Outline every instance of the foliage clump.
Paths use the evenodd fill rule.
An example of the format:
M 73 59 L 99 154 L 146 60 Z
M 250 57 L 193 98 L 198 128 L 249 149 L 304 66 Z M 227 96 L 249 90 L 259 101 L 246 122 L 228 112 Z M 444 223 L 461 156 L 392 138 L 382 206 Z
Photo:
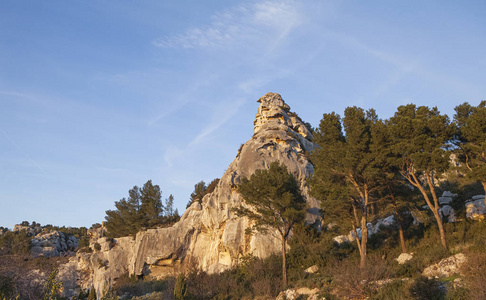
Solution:
M 164 207 L 161 199 L 162 195 L 162 191 L 158 185 L 153 185 L 151 180 L 148 180 L 141 189 L 135 185 L 129 192 L 129 197 L 115 202 L 116 210 L 106 210 L 105 225 L 107 229 L 107 236 L 112 238 L 125 236 L 134 235 L 140 230 L 169 224 L 178 220 L 177 210 L 173 210 L 173 198 L 172 194 L 166 202 L 167 207 Z

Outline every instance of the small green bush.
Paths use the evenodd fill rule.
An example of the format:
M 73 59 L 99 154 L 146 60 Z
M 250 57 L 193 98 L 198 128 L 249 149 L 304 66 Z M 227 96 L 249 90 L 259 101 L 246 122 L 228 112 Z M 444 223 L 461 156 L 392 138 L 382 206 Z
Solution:
M 424 300 L 440 300 L 445 299 L 445 294 L 440 282 L 434 279 L 430 279 L 426 277 L 422 276 L 417 278 L 412 282 L 408 291 L 409 299 Z
M 94 245 L 94 250 L 96 251 L 100 251 L 101 249 L 101 245 L 97 242 L 95 242 Z
M 372 300 L 404 300 L 409 299 L 407 295 L 407 290 L 408 286 L 407 283 L 401 280 L 395 280 L 385 285 L 378 289 L 376 294 L 371 297 Z
M 185 280 L 185 276 L 184 274 L 180 274 L 177 279 L 174 290 L 174 299 L 178 300 L 182 300 L 187 299 L 187 285 Z

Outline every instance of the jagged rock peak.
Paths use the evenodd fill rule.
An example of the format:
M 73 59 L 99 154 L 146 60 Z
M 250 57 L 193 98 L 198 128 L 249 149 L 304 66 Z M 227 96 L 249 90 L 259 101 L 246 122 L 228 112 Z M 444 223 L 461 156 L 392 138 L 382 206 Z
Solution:
M 292 131 L 299 134 L 308 140 L 312 140 L 312 134 L 298 115 L 290 111 L 290 107 L 285 103 L 280 94 L 271 92 L 266 94 L 257 101 L 260 105 L 254 121 L 254 133 L 257 134 L 264 130 L 277 130 Z

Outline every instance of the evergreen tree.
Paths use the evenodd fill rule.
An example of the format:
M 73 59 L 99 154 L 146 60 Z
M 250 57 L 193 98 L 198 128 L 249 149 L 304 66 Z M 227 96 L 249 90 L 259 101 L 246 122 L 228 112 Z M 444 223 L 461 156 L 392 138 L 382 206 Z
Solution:
M 170 194 L 168 198 L 165 201 L 165 212 L 166 216 L 170 218 L 174 216 L 174 206 L 173 208 L 174 202 L 174 198 L 172 194 Z
M 450 166 L 449 159 L 449 155 L 446 149 L 452 138 L 453 132 L 453 128 L 450 123 L 449 118 L 445 115 L 441 115 L 436 107 L 431 109 L 425 106 L 416 107 L 413 103 L 405 106 L 400 106 L 395 114 L 389 121 L 391 133 L 394 138 L 393 149 L 398 158 L 397 163 L 400 173 L 407 181 L 420 191 L 430 209 L 431 209 L 438 226 L 442 246 L 447 249 L 447 244 L 444 228 L 439 210 L 439 204 L 434 182 L 435 175 L 444 173 Z M 432 199 L 430 199 L 428 192 L 432 195 Z M 425 178 L 425 184 L 421 181 Z
M 153 185 L 151 180 L 148 180 L 140 191 L 141 199 L 141 205 L 140 207 L 144 225 L 145 227 L 149 228 L 161 223 L 162 214 L 164 209 L 161 199 L 162 193 L 158 185 Z
M 220 180 L 221 179 L 217 178 L 213 180 L 212 180 L 207 187 L 206 192 L 206 194 L 212 193 L 218 184 Z
M 129 197 L 115 202 L 116 210 L 106 210 L 106 218 L 107 237 L 117 237 L 133 235 L 143 228 L 149 228 L 157 225 L 163 223 L 163 206 L 161 200 L 161 191 L 159 185 L 153 185 L 150 180 L 145 183 L 143 189 L 135 186 L 129 191 Z
M 191 193 L 189 202 L 188 203 L 186 206 L 187 209 L 194 201 L 199 201 L 197 202 L 201 203 L 202 199 L 206 193 L 207 187 L 204 181 L 201 181 L 194 185 L 194 191 Z
M 486 101 L 484 100 L 476 107 L 472 106 L 466 102 L 460 105 L 455 108 L 456 114 L 454 115 L 454 119 L 457 130 L 456 135 L 456 144 L 460 150 L 460 158 L 469 171 L 468 174 L 469 177 L 482 183 L 483 188 L 486 194 Z
M 383 205 L 380 205 L 381 210 L 388 211 L 390 204 L 398 227 L 400 244 L 403 254 L 407 252 L 403 228 L 403 221 L 400 212 L 401 208 L 409 206 L 409 200 L 412 195 L 412 190 L 405 185 L 404 179 L 400 174 L 397 164 L 398 158 L 393 151 L 394 140 L 386 123 L 382 120 L 378 120 L 372 127 L 372 133 L 371 148 L 373 153 L 376 153 L 375 158 L 377 164 L 381 169 L 378 179 L 380 180 L 382 187 L 377 192 L 377 196 L 381 201 Z
M 262 232 L 272 229 L 276 230 L 280 234 L 282 250 L 282 264 L 283 286 L 287 287 L 286 262 L 286 244 L 290 233 L 294 225 L 303 221 L 305 217 L 306 201 L 302 196 L 300 190 L 299 185 L 294 176 L 288 173 L 287 168 L 277 162 L 273 162 L 270 166 L 268 170 L 256 170 L 254 174 L 249 179 L 243 178 L 241 183 L 238 187 L 238 191 L 242 196 L 247 206 L 241 206 L 234 210 L 238 216 L 245 216 L 254 222 L 249 231 L 256 230 Z
M 367 233 L 368 212 L 373 200 L 372 194 L 383 186 L 379 179 L 381 173 L 382 161 L 376 158 L 381 154 L 372 147 L 372 127 L 378 120 L 374 110 L 369 110 L 365 113 L 363 109 L 356 107 L 348 107 L 345 111 L 345 116 L 341 123 L 341 117 L 334 113 L 324 115 L 319 127 L 314 134 L 314 139 L 320 147 L 311 156 L 315 169 L 314 177 L 310 181 L 313 195 L 322 199 L 321 203 L 325 213 L 341 218 L 343 215 L 347 215 L 353 229 L 360 254 L 360 267 L 366 266 L 368 231 Z M 357 227 L 361 227 L 361 241 L 358 237 Z
M 142 219 L 140 213 L 140 190 L 136 185 L 129 191 L 129 195 L 128 199 L 124 198 L 115 202 L 116 210 L 107 210 L 105 217 L 106 221 L 105 225 L 107 229 L 107 237 L 118 237 L 132 235 L 139 231 L 142 226 Z

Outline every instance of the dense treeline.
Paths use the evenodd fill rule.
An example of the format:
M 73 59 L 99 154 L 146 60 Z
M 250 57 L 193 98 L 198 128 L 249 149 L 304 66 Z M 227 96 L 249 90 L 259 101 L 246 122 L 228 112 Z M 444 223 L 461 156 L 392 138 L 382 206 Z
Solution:
M 161 226 L 166 226 L 178 221 L 179 217 L 178 210 L 173 208 L 174 202 L 174 198 L 171 194 L 165 201 L 165 206 L 162 202 L 162 191 L 158 185 L 153 185 L 151 180 L 148 180 L 143 187 L 134 186 L 129 192 L 129 196 L 120 200 L 115 202 L 116 210 L 106 210 L 105 225 L 107 229 L 107 237 L 119 237 L 133 235 L 141 230 Z
M 430 208 L 436 223 L 442 247 L 448 249 L 447 239 L 439 205 L 438 186 L 441 176 L 451 168 L 451 155 L 454 154 L 462 164 L 461 174 L 479 182 L 486 188 L 486 101 L 482 101 L 476 108 L 467 103 L 457 106 L 453 121 L 446 115 L 441 114 L 436 107 L 432 108 L 412 104 L 400 106 L 392 117 L 386 120 L 379 119 L 373 109 L 366 111 L 357 107 L 347 107 L 342 118 L 334 112 L 325 114 L 314 134 L 315 142 L 321 147 L 310 155 L 316 171 L 310 181 L 311 193 L 321 201 L 325 220 L 333 220 L 331 216 L 346 217 L 355 235 L 360 237 L 356 242 L 361 257 L 360 262 L 361 269 L 366 266 L 368 235 L 366 224 L 387 207 L 386 199 L 391 200 L 400 226 L 402 250 L 406 251 L 396 198 L 408 187 L 409 193 L 418 191 L 426 205 Z

